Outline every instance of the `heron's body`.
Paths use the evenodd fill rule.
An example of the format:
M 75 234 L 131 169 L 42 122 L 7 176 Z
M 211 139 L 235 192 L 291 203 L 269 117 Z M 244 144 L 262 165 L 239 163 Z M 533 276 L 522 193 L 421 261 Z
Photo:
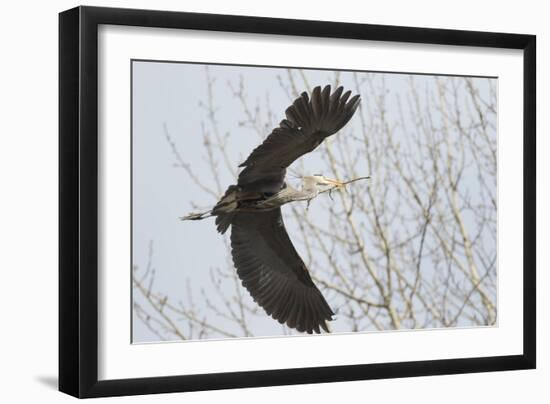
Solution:
M 257 191 L 246 191 L 239 187 L 234 185 L 229 187 L 225 194 L 216 205 L 213 211 L 213 215 L 222 218 L 224 213 L 228 213 L 240 211 L 253 212 L 268 211 L 279 207 L 290 202 L 311 200 L 318 195 L 319 190 L 315 185 L 316 178 L 320 181 L 325 180 L 327 186 L 331 181 L 321 176 L 304 177 L 304 184 L 301 190 L 296 189 L 291 186 L 284 183 L 281 189 L 274 193 Z M 222 227 L 219 232 L 226 232 Z
M 304 177 L 304 182 L 301 190 L 293 188 L 285 183 L 286 170 L 296 159 L 318 147 L 325 138 L 338 132 L 352 117 L 360 102 L 359 95 L 350 98 L 351 92 L 344 93 L 341 86 L 332 93 L 327 85 L 322 91 L 319 86 L 314 89 L 310 98 L 307 93 L 302 93 L 286 111 L 286 117 L 240 166 L 244 168 L 239 175 L 237 184 L 231 185 L 211 212 L 215 217 L 218 231 L 223 234 L 231 227 L 231 244 L 233 261 L 240 279 L 255 301 L 270 315 L 281 323 L 302 332 L 320 332 L 320 327 L 328 332 L 327 321 L 331 320 L 334 314 L 325 299 L 315 285 L 305 265 L 295 249 L 285 229 L 280 207 L 289 202 L 309 200 L 316 196 L 323 185 L 338 185 L 336 181 L 319 176 Z

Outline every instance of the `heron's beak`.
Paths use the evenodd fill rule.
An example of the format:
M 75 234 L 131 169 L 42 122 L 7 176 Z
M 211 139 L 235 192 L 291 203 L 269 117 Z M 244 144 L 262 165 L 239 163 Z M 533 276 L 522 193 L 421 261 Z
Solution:
M 328 185 L 337 187 L 337 188 L 341 189 L 345 187 L 345 184 L 342 182 L 338 180 L 330 179 L 325 177 L 324 180 L 324 185 Z

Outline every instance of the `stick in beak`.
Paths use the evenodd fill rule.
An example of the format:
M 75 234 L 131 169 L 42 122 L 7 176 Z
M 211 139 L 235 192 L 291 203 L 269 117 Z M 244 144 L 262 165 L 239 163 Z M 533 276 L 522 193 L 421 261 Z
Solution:
M 325 185 L 331 185 L 339 189 L 341 189 L 345 188 L 345 183 L 341 182 L 341 181 L 324 177 Z

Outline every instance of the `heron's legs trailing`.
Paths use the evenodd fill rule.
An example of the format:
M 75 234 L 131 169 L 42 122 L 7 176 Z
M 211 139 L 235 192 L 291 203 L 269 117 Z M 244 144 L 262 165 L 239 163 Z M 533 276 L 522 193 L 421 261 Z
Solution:
M 180 220 L 201 220 L 212 216 L 211 211 L 212 213 L 212 209 L 204 212 L 194 212 L 182 217 L 180 217 Z

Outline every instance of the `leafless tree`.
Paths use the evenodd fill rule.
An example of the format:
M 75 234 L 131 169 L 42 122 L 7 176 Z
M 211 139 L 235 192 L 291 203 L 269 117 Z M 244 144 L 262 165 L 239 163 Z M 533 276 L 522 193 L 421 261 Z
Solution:
M 497 273 L 496 262 L 497 190 L 496 83 L 491 79 L 443 76 L 410 76 L 402 78 L 403 90 L 389 92 L 386 86 L 390 74 L 368 73 L 346 73 L 351 75 L 354 92 L 362 95 L 362 103 L 352 122 L 338 135 L 327 139 L 320 148 L 325 174 L 333 178 L 348 179 L 368 174 L 372 179 L 348 186 L 345 192 L 335 192 L 332 198 L 318 198 L 309 210 L 305 203 L 289 204 L 285 212 L 287 227 L 315 281 L 338 315 L 333 331 L 351 331 L 495 325 L 497 318 Z M 134 299 L 134 314 L 160 339 L 214 338 L 257 335 L 252 318 L 266 316 L 262 309 L 256 306 L 240 283 L 232 264 L 228 239 L 219 237 L 227 249 L 226 266 L 211 270 L 211 281 L 217 296 L 195 291 L 189 285 L 184 296 L 167 296 L 155 287 L 152 246 L 149 264 L 134 268 L 133 287 L 140 299 Z M 247 83 L 243 76 L 238 82 L 218 83 L 207 68 L 204 73 L 209 96 L 201 103 L 204 116 L 202 128 L 206 158 L 211 171 L 207 182 L 180 156 L 177 139 L 165 128 L 164 133 L 177 167 L 193 180 L 198 190 L 210 194 L 214 203 L 229 184 L 220 181 L 222 170 L 236 179 L 238 162 L 228 155 L 226 146 L 233 138 L 219 127 L 214 87 L 228 84 L 242 111 L 241 126 L 263 139 L 282 117 L 272 111 L 268 92 L 262 100 L 247 97 Z M 290 100 L 313 88 L 306 70 L 288 69 L 278 77 L 279 84 Z M 330 79 L 334 85 L 339 85 L 342 73 L 335 72 Z M 300 160 L 293 169 L 296 174 L 304 171 Z M 292 330 L 281 325 L 281 334 L 293 334 Z

